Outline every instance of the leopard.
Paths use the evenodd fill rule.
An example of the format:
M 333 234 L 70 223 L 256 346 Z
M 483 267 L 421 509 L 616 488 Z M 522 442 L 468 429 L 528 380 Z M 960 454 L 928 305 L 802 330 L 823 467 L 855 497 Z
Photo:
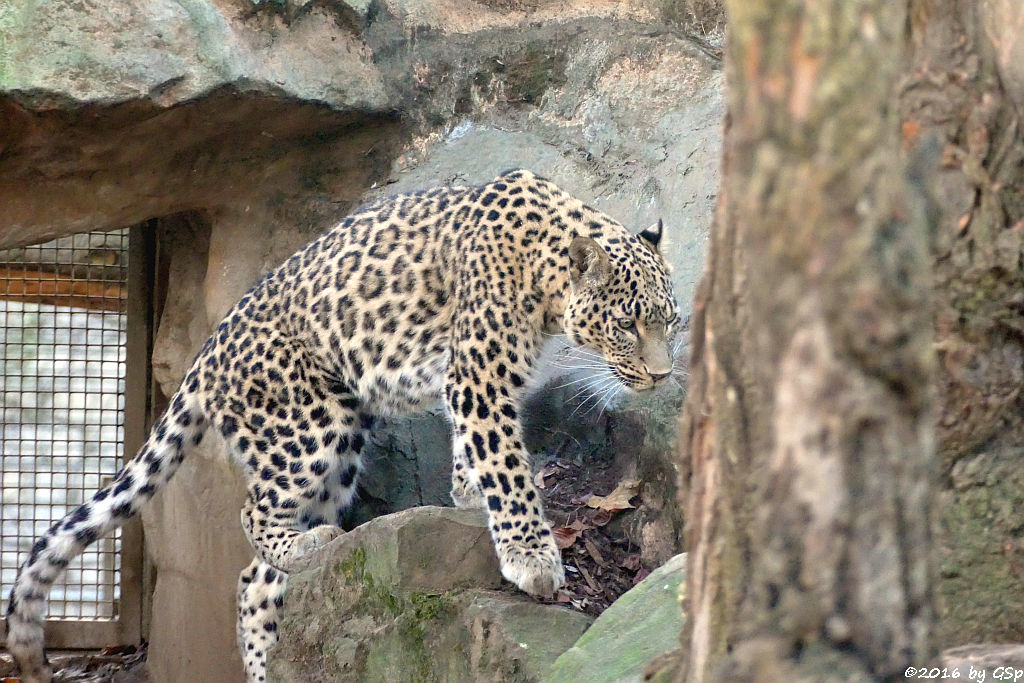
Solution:
M 239 517 L 255 556 L 238 578 L 237 640 L 248 682 L 267 681 L 267 652 L 278 641 L 278 621 L 290 572 L 342 533 L 342 514 L 353 502 L 370 434 L 380 419 L 442 407 L 452 430 L 452 498 L 456 506 L 484 509 L 502 576 L 530 596 L 551 596 L 566 581 L 561 557 L 531 474 L 522 416 L 525 396 L 547 338 L 558 335 L 599 357 L 626 392 L 644 393 L 664 384 L 674 370 L 673 342 L 681 320 L 666 259 L 661 252 L 663 221 L 635 233 L 547 180 L 525 169 L 514 169 L 483 185 L 440 187 L 381 199 L 353 212 L 267 274 L 232 307 L 203 346 L 136 454 L 107 484 L 57 522 L 35 542 L 14 583 L 7 611 L 7 644 L 26 683 L 50 682 L 53 673 L 43 646 L 47 592 L 71 560 L 92 543 L 133 517 L 168 481 L 209 429 L 216 430 L 246 478 L 246 497 Z

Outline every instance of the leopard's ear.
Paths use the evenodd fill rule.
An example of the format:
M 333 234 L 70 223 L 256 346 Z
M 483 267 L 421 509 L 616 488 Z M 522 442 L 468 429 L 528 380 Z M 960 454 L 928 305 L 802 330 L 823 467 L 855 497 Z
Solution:
M 648 244 L 655 252 L 660 253 L 659 246 L 661 242 L 663 233 L 663 220 L 659 218 L 656 224 L 654 224 L 640 232 L 638 236 Z
M 569 265 L 570 280 L 574 286 L 584 285 L 591 286 L 605 284 L 610 274 L 610 261 L 606 252 L 596 241 L 589 237 L 580 235 L 574 238 L 569 247 Z

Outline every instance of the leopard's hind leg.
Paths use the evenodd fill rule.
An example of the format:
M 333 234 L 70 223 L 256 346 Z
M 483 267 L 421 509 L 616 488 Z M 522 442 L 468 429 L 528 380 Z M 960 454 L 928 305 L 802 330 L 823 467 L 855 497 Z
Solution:
M 243 528 L 258 558 L 277 569 L 289 571 L 293 564 L 341 533 L 337 525 L 339 512 L 351 503 L 361 465 L 361 453 L 366 442 L 366 425 L 373 422 L 360 411 L 358 399 L 350 393 L 329 390 L 313 379 L 309 365 L 292 354 L 289 367 L 280 360 L 282 372 L 292 371 L 289 382 L 272 382 L 253 376 L 233 393 L 245 396 L 245 403 L 237 399 L 226 404 L 215 419 L 218 428 L 245 469 L 247 480 L 247 496 L 241 515 Z
M 267 651 L 277 643 L 279 619 L 288 578 L 287 573 L 264 560 L 267 554 L 277 562 L 293 562 L 341 533 L 341 516 L 353 499 L 359 468 L 358 453 L 350 453 L 354 449 L 361 450 L 365 439 L 360 429 L 349 437 L 345 453 L 336 455 L 333 460 L 315 459 L 309 469 L 320 470 L 323 462 L 327 463 L 318 489 L 308 484 L 304 491 L 318 491 L 317 495 L 310 497 L 299 514 L 283 517 L 293 523 L 291 527 L 260 525 L 259 520 L 267 520 L 267 515 L 251 505 L 253 490 L 242 512 L 243 525 L 255 549 L 261 543 L 266 555 L 259 555 L 240 573 L 237 594 L 238 606 L 237 637 L 248 683 L 260 683 L 267 680 Z M 265 532 L 262 536 L 252 534 L 257 527 Z M 292 545 L 283 552 L 287 540 Z
M 245 463 L 248 476 L 247 499 L 241 514 L 243 527 L 257 556 L 239 577 L 237 636 L 249 683 L 267 681 L 267 652 L 278 640 L 278 620 L 289 571 L 301 559 L 342 533 L 339 519 L 353 499 L 368 427 L 373 419 L 331 396 L 292 387 L 293 405 L 286 406 L 283 419 L 277 410 L 244 420 L 228 419 L 229 428 L 220 430 Z M 280 406 L 280 393 L 272 398 Z
M 245 670 L 246 680 L 250 683 L 261 683 L 267 680 L 267 653 L 278 641 L 279 618 L 288 579 L 287 573 L 256 557 L 240 574 L 237 592 L 237 639 Z M 350 485 L 344 487 L 343 482 L 348 481 L 350 471 L 347 467 L 328 480 L 330 495 L 318 505 L 311 506 L 311 511 L 300 519 L 300 526 L 308 531 L 328 532 L 331 538 L 340 533 L 341 515 L 351 502 L 355 488 L 355 474 L 351 472 L 352 480 Z M 295 537 L 301 541 L 303 533 Z M 329 519 L 334 525 L 325 525 Z M 246 513 L 243 509 L 243 519 Z
M 247 682 L 260 683 L 267 681 L 267 651 L 278 642 L 278 621 L 284 593 L 287 586 L 287 574 L 275 568 L 255 557 L 239 576 L 237 595 L 237 639 L 244 666 Z

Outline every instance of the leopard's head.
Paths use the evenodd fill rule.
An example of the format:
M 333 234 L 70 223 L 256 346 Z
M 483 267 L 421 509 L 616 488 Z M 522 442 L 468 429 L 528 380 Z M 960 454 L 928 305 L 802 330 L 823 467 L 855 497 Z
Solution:
M 564 332 L 575 345 L 597 353 L 615 378 L 626 388 L 635 391 L 648 390 L 667 380 L 673 372 L 676 334 L 679 330 L 680 317 L 669 274 L 669 267 L 659 249 L 663 227 L 660 222 L 638 234 L 604 239 L 605 245 L 585 235 L 575 237 L 569 247 L 570 290 L 563 323 Z

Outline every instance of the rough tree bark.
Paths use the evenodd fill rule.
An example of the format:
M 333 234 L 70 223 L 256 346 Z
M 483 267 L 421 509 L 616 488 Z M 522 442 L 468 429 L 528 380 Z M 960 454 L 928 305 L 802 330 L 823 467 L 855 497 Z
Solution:
M 730 37 L 727 43 L 728 109 L 722 185 L 707 272 L 695 302 L 690 386 L 681 431 L 690 558 L 684 674 L 689 681 L 757 680 L 774 681 L 873 680 L 901 675 L 907 664 L 929 661 L 932 620 L 929 503 L 933 484 L 934 422 L 930 236 L 922 192 L 904 167 L 895 96 L 908 59 L 908 0 L 732 0 L 727 3 Z
M 940 160 L 931 171 L 941 212 L 933 243 L 936 350 L 938 354 L 937 393 L 940 402 L 937 426 L 939 486 L 935 503 L 939 525 L 935 546 L 939 570 L 936 593 L 939 622 L 937 642 L 941 648 L 976 642 L 1024 642 L 1024 451 L 1024 242 L 1024 0 L 914 0 L 910 17 L 912 58 L 898 97 L 905 146 L 930 136 L 941 144 Z

